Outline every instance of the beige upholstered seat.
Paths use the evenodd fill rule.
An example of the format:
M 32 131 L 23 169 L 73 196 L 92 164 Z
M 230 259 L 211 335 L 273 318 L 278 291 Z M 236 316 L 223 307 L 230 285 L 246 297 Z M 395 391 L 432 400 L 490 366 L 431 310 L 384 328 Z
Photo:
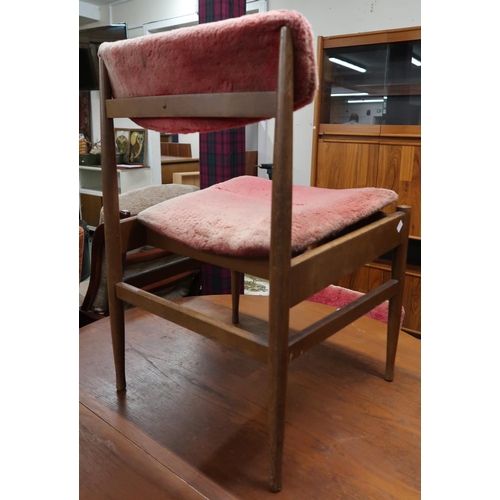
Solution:
M 128 279 L 149 272 L 159 271 L 164 268 L 167 277 L 180 279 L 170 279 L 162 285 L 158 274 L 155 290 L 156 295 L 169 299 L 184 297 L 195 292 L 199 282 L 195 273 L 187 271 L 187 267 L 180 267 L 186 259 L 175 254 L 153 253 L 153 246 L 146 245 L 127 252 L 128 265 L 124 266 L 123 278 Z M 104 213 L 101 208 L 99 225 L 94 232 L 92 250 L 92 265 L 89 283 L 85 296 L 80 307 L 80 312 L 92 320 L 108 315 L 107 276 L 106 263 L 104 257 L 104 230 L 102 225 L 104 221 Z M 171 184 L 145 186 L 119 195 L 119 205 L 120 211 L 128 216 L 135 216 L 143 210 L 170 199 L 197 191 L 198 187 L 189 185 Z M 171 271 L 166 271 L 169 266 Z M 175 270 L 180 270 L 178 275 Z M 129 308 L 130 304 L 124 307 Z

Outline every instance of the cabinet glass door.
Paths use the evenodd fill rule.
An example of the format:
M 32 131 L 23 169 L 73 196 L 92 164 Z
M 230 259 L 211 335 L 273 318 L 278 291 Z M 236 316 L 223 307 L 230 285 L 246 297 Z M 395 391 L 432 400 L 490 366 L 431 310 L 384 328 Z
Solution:
M 321 123 L 335 124 L 394 125 L 420 125 L 421 96 L 420 71 L 421 66 L 420 40 L 324 49 L 322 88 Z

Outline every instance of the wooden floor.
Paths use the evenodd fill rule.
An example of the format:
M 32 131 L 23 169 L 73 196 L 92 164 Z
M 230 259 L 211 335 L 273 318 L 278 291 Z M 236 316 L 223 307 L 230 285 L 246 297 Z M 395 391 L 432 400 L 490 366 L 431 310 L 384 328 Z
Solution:
M 383 379 L 385 351 L 385 324 L 364 317 L 291 363 L 288 381 L 286 428 L 282 492 L 275 494 L 268 492 L 267 403 L 267 375 L 265 365 L 148 313 L 134 309 L 127 311 L 127 391 L 116 393 L 108 319 L 104 319 L 80 329 L 80 499 L 98 500 L 103 499 L 277 499 L 317 500 L 349 499 L 387 499 L 408 500 L 420 498 L 420 341 L 401 332 L 394 381 L 389 383 Z M 299 328 L 333 309 L 316 303 L 302 303 L 294 308 L 291 320 L 293 328 Z M 259 317 L 265 314 L 264 297 L 242 296 L 242 311 Z M 229 304 L 227 297 L 201 298 L 192 299 Z

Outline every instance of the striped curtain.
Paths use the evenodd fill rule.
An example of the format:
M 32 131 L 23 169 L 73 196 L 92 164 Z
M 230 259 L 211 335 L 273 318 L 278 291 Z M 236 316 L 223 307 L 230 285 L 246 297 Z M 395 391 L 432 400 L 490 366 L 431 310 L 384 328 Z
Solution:
M 245 127 L 208 133 L 200 133 L 199 153 L 200 167 L 200 188 L 202 189 L 217 183 L 245 174 Z M 199 23 L 207 23 L 245 15 L 246 9 L 246 0 L 199 0 Z M 231 274 L 229 270 L 208 264 L 202 266 L 202 294 L 226 294 L 231 292 Z M 243 282 L 239 291 L 243 294 Z

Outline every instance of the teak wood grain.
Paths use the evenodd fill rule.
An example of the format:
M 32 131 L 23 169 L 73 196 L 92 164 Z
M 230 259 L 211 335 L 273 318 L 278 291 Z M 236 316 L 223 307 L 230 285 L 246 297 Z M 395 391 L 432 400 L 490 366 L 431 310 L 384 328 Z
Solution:
M 191 158 L 192 154 L 191 143 L 178 143 L 168 142 L 162 141 L 164 142 L 160 142 L 160 152 L 161 156 L 169 156 L 178 157 Z
M 80 329 L 80 500 L 144 498 L 194 498 L 258 500 L 278 497 L 266 489 L 267 457 L 267 372 L 264 364 L 139 309 L 127 310 L 127 366 L 129 383 L 127 392 L 116 392 L 108 318 Z M 420 498 L 420 342 L 409 335 L 401 334 L 396 364 L 397 375 L 391 384 L 383 380 L 385 357 L 385 327 L 381 323 L 364 316 L 289 365 L 286 432 L 283 475 L 287 486 L 278 494 L 281 499 L 373 499 L 416 500 Z M 332 312 L 333 308 L 309 302 L 291 309 L 290 327 L 299 330 Z M 262 297 L 241 296 L 241 313 L 263 319 L 268 314 Z M 199 299 L 225 308 L 230 316 L 231 296 L 203 297 Z
M 315 108 L 311 172 L 311 185 L 324 188 L 345 189 L 371 186 L 392 189 L 399 194 L 397 202 L 385 208 L 386 213 L 393 212 L 398 204 L 411 206 L 410 239 L 419 240 L 421 236 L 421 125 L 387 125 L 365 124 L 351 125 L 330 123 L 330 90 L 326 84 L 316 96 Z M 420 40 L 421 34 L 420 26 L 401 29 L 333 36 L 319 36 L 317 56 L 320 81 L 330 81 L 331 65 L 325 63 L 327 56 L 326 50 L 332 48 L 366 46 L 377 44 Z M 406 330 L 420 336 L 421 324 L 420 270 L 417 274 L 407 272 L 403 298 L 405 313 L 403 325 Z M 387 279 L 388 273 L 384 270 L 366 266 L 357 270 L 350 276 L 340 278 L 335 284 L 365 293 Z M 420 94 L 420 85 L 409 85 L 403 84 L 390 89 L 381 87 L 378 91 L 384 94 Z M 322 106 L 326 101 L 329 106 Z

